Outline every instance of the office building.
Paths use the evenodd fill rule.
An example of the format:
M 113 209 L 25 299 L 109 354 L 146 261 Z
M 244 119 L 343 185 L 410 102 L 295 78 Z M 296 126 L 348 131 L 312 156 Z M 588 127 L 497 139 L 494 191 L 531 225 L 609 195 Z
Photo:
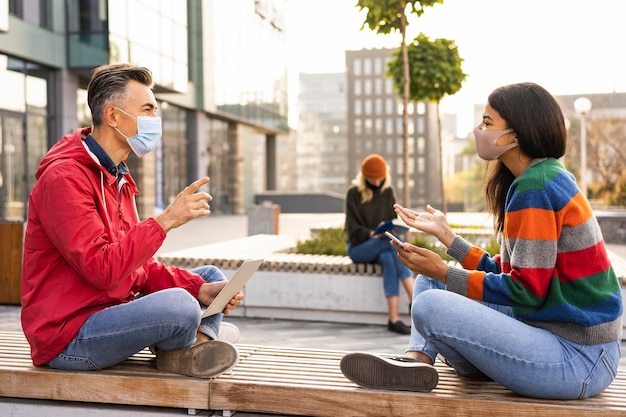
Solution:
M 182 188 L 199 177 L 208 175 L 212 178 L 208 191 L 215 197 L 211 204 L 213 213 L 244 213 L 253 202 L 254 193 L 276 188 L 276 150 L 278 138 L 287 134 L 287 52 L 284 26 L 285 0 L 199 0 L 150 2 L 137 0 L 69 0 L 63 1 L 12 0 L 0 2 L 0 83 L 5 93 L 0 101 L 0 220 L 25 220 L 26 204 L 37 166 L 46 151 L 67 132 L 91 123 L 86 100 L 86 88 L 92 70 L 103 63 L 131 62 L 151 68 L 155 79 L 155 93 L 163 121 L 163 138 L 158 149 L 140 159 L 131 154 L 128 163 L 141 191 L 137 199 L 140 216 L 146 218 L 164 208 Z
M 337 193 L 343 196 L 349 186 L 347 155 L 348 150 L 347 131 L 347 106 L 346 73 L 330 73 L 328 74 L 300 74 L 300 90 L 298 98 L 298 114 L 299 114 L 297 151 L 298 165 L 298 191 L 310 191 Z
M 393 87 L 393 79 L 384 76 L 393 50 L 384 48 L 353 51 L 346 51 L 347 81 L 347 90 L 348 174 L 352 179 L 359 171 L 361 160 L 370 153 L 378 153 L 386 159 L 390 167 L 393 183 L 399 202 L 406 204 L 403 200 L 403 135 L 402 100 Z M 441 201 L 441 155 L 438 137 L 437 122 L 437 109 L 435 104 L 423 102 L 416 103 L 410 102 L 408 109 L 409 114 L 408 129 L 408 175 L 411 207 L 422 207 L 426 204 L 439 205 Z

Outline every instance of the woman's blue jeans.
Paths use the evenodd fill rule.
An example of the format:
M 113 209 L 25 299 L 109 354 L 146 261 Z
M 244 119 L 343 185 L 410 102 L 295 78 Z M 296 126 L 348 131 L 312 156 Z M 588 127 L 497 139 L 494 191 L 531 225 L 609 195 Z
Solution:
M 383 273 L 383 286 L 385 297 L 395 296 L 399 296 L 399 281 L 413 277 L 412 271 L 399 261 L 396 250 L 390 242 L 388 238 L 371 238 L 364 242 L 358 245 L 354 245 L 348 244 L 348 256 L 356 263 L 376 263 L 381 265 Z
M 219 313 L 201 320 L 201 308 L 197 299 L 181 288 L 172 288 L 139 297 L 130 302 L 112 306 L 91 315 L 82 326 L 79 332 L 63 351 L 49 362 L 49 367 L 67 370 L 94 370 L 109 367 L 124 360 L 148 346 L 154 345 L 158 349 L 169 350 L 193 346 L 200 323 L 202 332 L 215 340 L 224 313 Z M 204 266 L 192 270 L 209 283 L 226 280 L 224 275 L 216 266 Z
M 593 396 L 603 391 L 615 378 L 620 357 L 619 341 L 596 345 L 580 345 L 561 338 L 546 330 L 530 326 L 512 317 L 508 308 L 500 306 L 500 310 L 449 291 L 440 291 L 446 287 L 437 281 L 420 275 L 416 280 L 412 310 L 412 334 L 408 351 L 421 351 L 433 358 L 439 352 L 459 374 L 471 374 L 479 371 L 502 385 L 523 396 L 553 399 L 580 399 Z

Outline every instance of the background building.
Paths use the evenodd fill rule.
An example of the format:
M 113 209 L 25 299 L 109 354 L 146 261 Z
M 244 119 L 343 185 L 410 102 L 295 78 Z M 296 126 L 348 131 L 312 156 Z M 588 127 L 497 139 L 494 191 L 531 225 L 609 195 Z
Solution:
M 92 69 L 106 63 L 131 62 L 151 68 L 155 78 L 155 92 L 163 119 L 164 135 L 158 149 L 140 159 L 131 154 L 128 163 L 142 193 L 137 200 L 140 216 L 146 218 L 164 207 L 186 185 L 201 176 L 210 175 L 209 191 L 215 198 L 211 206 L 214 213 L 243 213 L 253 201 L 255 192 L 276 188 L 276 151 L 278 136 L 287 135 L 287 75 L 286 34 L 284 28 L 285 0 L 241 1 L 198 0 L 151 2 L 124 0 L 69 0 L 63 1 L 11 0 L 0 15 L 8 15 L 6 33 L 0 34 L 0 85 L 5 93 L 0 101 L 0 220 L 25 220 L 27 200 L 37 166 L 46 151 L 65 134 L 91 122 L 86 102 L 86 88 Z
M 358 173 L 362 159 L 370 153 L 377 153 L 383 156 L 389 164 L 398 200 L 402 201 L 403 179 L 403 148 L 402 101 L 394 89 L 392 79 L 385 77 L 388 62 L 391 58 L 392 49 L 366 49 L 358 51 L 346 51 L 347 77 L 348 175 L 352 178 Z M 411 208 L 429 204 L 438 205 L 441 201 L 441 157 L 438 138 L 436 105 L 430 103 L 417 103 L 409 102 L 408 172 Z
M 300 93 L 298 99 L 298 112 L 299 116 L 297 149 L 298 167 L 298 191 L 322 191 L 338 193 L 344 195 L 349 183 L 347 157 L 348 148 L 347 131 L 347 106 L 346 73 L 330 73 L 328 74 L 300 74 Z

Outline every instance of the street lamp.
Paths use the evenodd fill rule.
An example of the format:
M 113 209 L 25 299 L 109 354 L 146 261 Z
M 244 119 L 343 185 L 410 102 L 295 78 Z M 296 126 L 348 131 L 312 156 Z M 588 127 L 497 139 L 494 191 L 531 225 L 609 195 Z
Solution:
M 587 155 L 586 132 L 586 116 L 590 111 L 592 107 L 591 101 L 586 97 L 580 97 L 575 100 L 574 105 L 576 112 L 580 115 L 581 121 L 581 172 L 580 176 L 581 188 L 583 194 L 587 199 Z

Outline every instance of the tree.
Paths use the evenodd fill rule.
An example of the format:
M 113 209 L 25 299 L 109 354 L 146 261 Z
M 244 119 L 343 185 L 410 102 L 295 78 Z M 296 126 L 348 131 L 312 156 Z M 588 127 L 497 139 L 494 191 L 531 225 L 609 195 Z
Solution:
M 467 75 L 463 72 L 461 67 L 463 60 L 459 55 L 458 48 L 454 41 L 446 39 L 436 39 L 432 41 L 421 32 L 407 47 L 407 58 L 402 50 L 394 51 L 393 58 L 389 63 L 387 75 L 393 78 L 395 88 L 399 91 L 404 90 L 407 79 L 405 68 L 405 63 L 408 57 L 409 77 L 409 99 L 416 102 L 425 101 L 436 102 L 439 151 L 441 157 L 442 153 L 441 122 L 439 112 L 439 106 L 441 99 L 447 95 L 452 95 L 459 91 Z M 439 172 L 441 184 L 442 210 L 445 214 L 447 210 L 444 188 L 442 161 L 439 162 Z
M 404 83 L 402 90 L 403 104 L 403 203 L 406 207 L 410 207 L 410 197 L 408 175 L 408 113 L 409 87 L 409 77 L 407 48 L 406 44 L 407 10 L 411 13 L 415 13 L 418 17 L 422 15 L 425 7 L 432 6 L 437 3 L 442 4 L 444 0 L 358 0 L 357 5 L 360 11 L 367 9 L 366 19 L 361 29 L 366 26 L 380 34 L 388 34 L 394 31 L 399 31 L 402 38 L 400 49 L 401 48 L 404 66 L 403 65 Z

